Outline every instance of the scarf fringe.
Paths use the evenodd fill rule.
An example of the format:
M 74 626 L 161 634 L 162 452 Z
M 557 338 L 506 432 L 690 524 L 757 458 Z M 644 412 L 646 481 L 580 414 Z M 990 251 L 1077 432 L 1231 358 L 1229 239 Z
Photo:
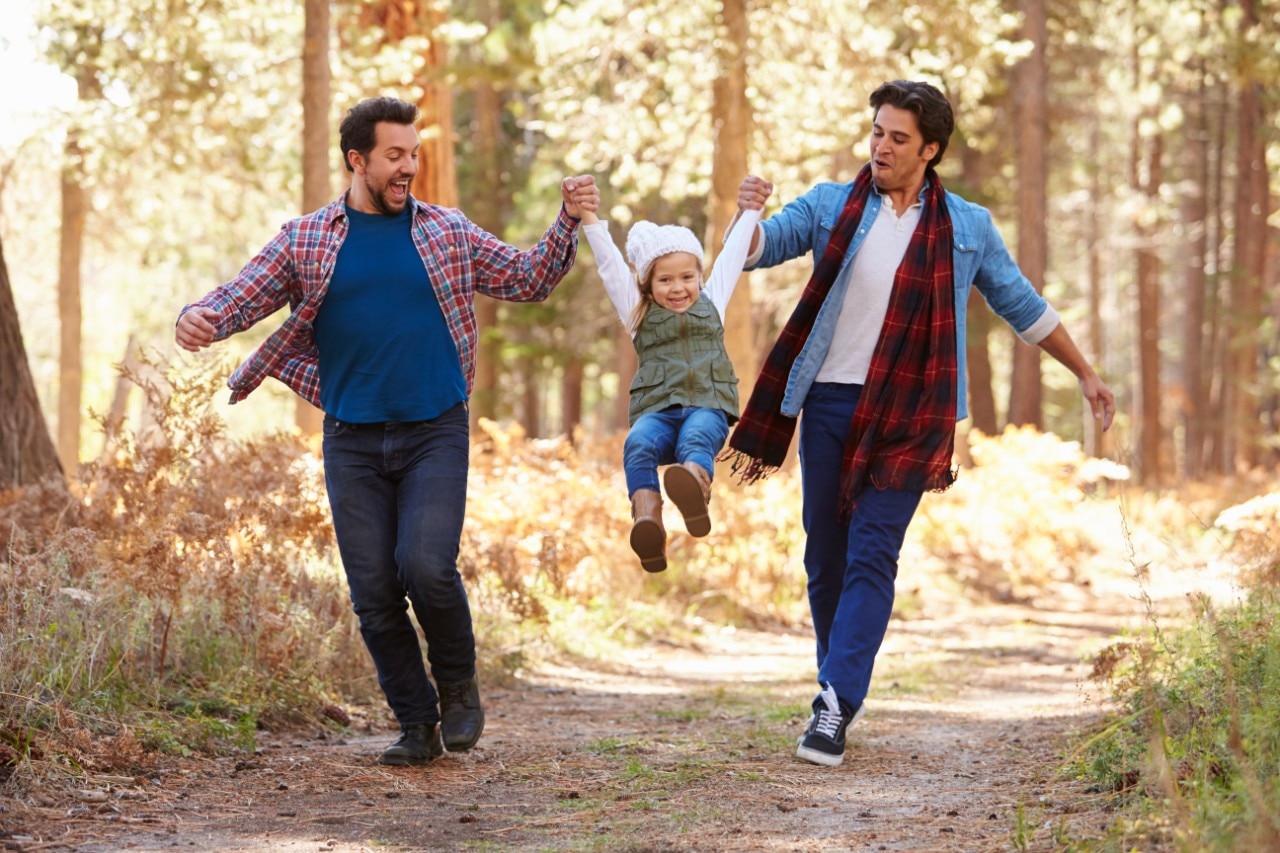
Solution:
M 739 450 L 726 450 L 716 457 L 716 461 L 729 462 L 731 469 L 731 476 L 735 477 L 741 485 L 749 485 L 764 479 L 780 470 L 780 466 L 768 464 L 757 458 Z
M 939 493 L 947 491 L 958 480 L 959 466 L 951 465 L 945 470 L 928 476 L 923 484 L 902 482 L 902 478 L 892 476 L 885 478 L 872 474 L 870 478 L 870 486 L 878 491 L 891 490 L 910 490 L 919 489 L 924 492 Z M 858 489 L 855 493 L 842 483 L 842 490 L 839 500 L 839 515 L 842 522 L 847 522 L 851 519 L 853 511 L 856 507 L 858 498 L 863 489 Z

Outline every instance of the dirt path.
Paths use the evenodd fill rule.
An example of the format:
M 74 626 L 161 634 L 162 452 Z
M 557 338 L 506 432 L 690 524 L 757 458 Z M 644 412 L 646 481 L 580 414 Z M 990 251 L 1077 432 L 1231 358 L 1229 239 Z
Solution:
M 650 646 L 609 668 L 561 665 L 532 674 L 516 688 L 486 690 L 489 721 L 481 745 L 470 754 L 447 756 L 427 767 L 391 770 L 375 763 L 391 734 L 356 723 L 353 736 L 266 736 L 255 756 L 182 761 L 137 782 L 93 780 L 109 800 L 77 806 L 7 803 L 8 847 L 23 850 L 369 851 L 378 850 L 585 850 L 990 851 L 1014 849 L 1018 832 L 1030 838 L 1026 850 L 1057 850 L 1064 832 L 1076 840 L 1098 834 L 1107 821 L 1102 799 L 1057 776 L 1064 733 L 1085 726 L 1102 711 L 1081 659 L 1140 617 L 1140 605 L 1120 595 L 1051 611 L 997 605 L 933 619 L 894 621 L 880 661 L 867 716 L 851 733 L 845 763 L 835 771 L 806 764 L 792 756 L 814 689 L 809 635 L 715 630 L 693 647 Z

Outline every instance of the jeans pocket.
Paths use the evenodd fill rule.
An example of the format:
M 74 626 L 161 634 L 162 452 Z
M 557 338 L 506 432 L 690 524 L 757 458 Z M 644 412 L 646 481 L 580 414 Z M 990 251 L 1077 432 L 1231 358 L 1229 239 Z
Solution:
M 322 435 L 327 438 L 331 438 L 340 436 L 350 432 L 353 428 L 351 424 L 341 421 L 330 415 L 325 415 L 322 426 Z

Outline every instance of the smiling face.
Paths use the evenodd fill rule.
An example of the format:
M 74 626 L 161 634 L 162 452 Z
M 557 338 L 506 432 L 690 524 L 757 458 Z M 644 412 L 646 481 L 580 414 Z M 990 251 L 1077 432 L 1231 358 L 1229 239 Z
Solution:
M 939 146 L 937 142 L 925 144 L 914 113 L 885 103 L 877 110 L 870 138 L 870 149 L 872 177 L 878 189 L 884 193 L 916 191 L 923 185 L 926 169 L 931 159 L 937 154 Z
M 419 137 L 414 125 L 380 121 L 375 127 L 375 144 L 366 157 L 353 150 L 349 154 L 353 172 L 351 191 L 348 200 L 352 208 L 365 213 L 376 213 L 392 216 L 403 212 L 409 196 L 409 188 L 418 169 Z
M 661 256 L 653 262 L 650 273 L 650 294 L 654 302 L 660 306 L 676 313 L 683 313 L 697 300 L 701 289 L 702 275 L 701 265 L 697 257 L 687 252 L 674 252 Z

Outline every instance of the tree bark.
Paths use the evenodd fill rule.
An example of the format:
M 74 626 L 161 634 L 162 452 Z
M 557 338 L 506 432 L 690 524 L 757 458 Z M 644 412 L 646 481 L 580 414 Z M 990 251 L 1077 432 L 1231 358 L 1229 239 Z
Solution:
M 1020 268 L 1038 292 L 1042 292 L 1047 263 L 1047 201 L 1046 197 L 1048 128 L 1047 109 L 1047 19 L 1045 0 L 1020 0 L 1019 7 L 1023 14 L 1022 37 L 1032 43 L 1032 52 L 1014 69 L 1015 111 L 1017 126 L 1017 199 L 1019 216 L 1017 257 Z M 1017 341 L 1015 345 L 1008 420 L 1010 424 L 1042 426 L 1042 390 L 1039 349 Z
M 995 318 L 979 292 L 972 288 L 966 307 L 966 354 L 967 366 L 968 408 L 971 426 L 987 435 L 996 435 L 1000 429 L 993 387 L 994 375 L 991 361 L 989 344 Z M 975 191 L 984 186 L 989 175 L 990 159 L 978 148 L 969 144 L 962 138 L 957 141 L 965 186 Z M 960 105 L 957 101 L 954 105 L 958 112 Z M 964 450 L 967 459 L 967 441 Z
M 1259 130 L 1263 125 L 1263 96 L 1252 63 L 1245 63 L 1238 93 L 1236 201 L 1235 206 L 1235 247 L 1232 284 L 1232 318 L 1235 324 L 1231 341 L 1234 408 L 1232 415 L 1232 456 L 1235 469 L 1246 469 L 1256 464 L 1259 457 L 1260 394 L 1258 329 L 1262 319 L 1262 284 L 1265 278 L 1266 220 L 1269 195 L 1266 161 L 1266 141 Z M 1246 44 L 1246 32 L 1258 23 L 1256 0 L 1242 0 L 1241 37 Z
M 1149 139 L 1142 139 L 1141 134 L 1135 131 L 1135 144 L 1139 151 L 1145 151 L 1145 164 L 1139 171 L 1135 188 L 1145 197 L 1145 214 L 1140 211 L 1136 232 L 1138 241 L 1136 261 L 1137 266 L 1139 363 L 1140 375 L 1140 414 L 1136 436 L 1138 451 L 1140 482 L 1147 487 L 1160 488 L 1164 479 L 1163 461 L 1162 394 L 1161 383 L 1160 260 L 1155 244 L 1158 227 L 1159 194 L 1162 181 L 1163 136 L 1157 127 Z
M 1091 363 L 1098 367 L 1104 364 L 1105 352 L 1102 314 L 1104 231 L 1102 223 L 1106 208 L 1102 201 L 1104 192 L 1100 167 L 1095 163 L 1090 170 L 1088 199 L 1085 206 L 1086 278 L 1086 291 L 1088 295 L 1088 355 Z M 1086 426 L 1087 451 L 1094 457 L 1102 457 L 1104 450 L 1104 434 L 1086 409 L 1083 413 Z M 1096 115 L 1090 115 L 1090 150 L 1100 150 L 1100 123 Z
M 576 431 L 582 421 L 583 409 L 583 397 L 584 363 L 580 359 L 572 358 L 564 365 L 562 385 L 562 429 L 565 436 L 572 441 Z
M 615 368 L 618 378 L 618 389 L 615 397 L 611 427 L 616 432 L 626 431 L 629 426 L 629 388 L 638 367 L 638 357 L 632 340 L 629 334 L 621 324 L 615 324 L 615 349 L 616 355 Z
M 331 178 L 330 124 L 331 76 L 329 61 L 329 0 L 304 0 L 304 39 L 302 55 L 302 99 L 303 115 L 302 148 L 302 214 L 308 214 L 332 201 Z M 295 423 L 304 435 L 317 435 L 322 429 L 323 412 L 300 397 L 295 397 Z
M 501 148 L 503 96 L 490 80 L 480 76 L 474 86 L 475 116 L 472 132 L 472 154 L 474 159 L 475 193 L 469 204 L 477 224 L 491 233 L 502 236 L 509 213 L 510 195 L 504 186 Z M 483 295 L 476 295 L 475 304 L 479 337 L 477 347 L 477 368 L 471 401 L 471 415 L 473 427 L 479 417 L 496 419 L 498 382 L 501 366 L 501 338 L 499 334 L 499 301 Z M 496 3 L 490 2 L 486 9 L 486 22 L 491 29 L 500 25 Z
M 737 210 L 737 190 L 748 169 L 748 152 L 752 117 L 747 92 L 747 72 L 746 61 L 749 33 L 745 0 L 722 0 L 721 13 L 724 30 L 719 57 L 720 74 L 714 82 L 712 113 L 715 141 L 712 169 L 712 191 L 709 206 L 707 245 L 708 266 L 718 256 L 726 230 Z M 727 307 L 724 320 L 726 349 L 739 379 L 739 399 L 745 404 L 753 388 L 758 367 L 758 354 L 753 328 L 753 305 L 749 275 L 743 274 Z
M 416 82 L 423 88 L 418 104 L 420 112 L 418 126 L 420 137 L 419 168 L 411 188 L 414 196 L 420 200 L 445 207 L 457 207 L 458 197 L 454 150 L 453 112 L 451 91 L 444 76 L 447 58 L 444 40 L 437 33 L 444 20 L 444 10 L 436 3 L 413 0 L 384 0 L 364 8 L 362 22 L 383 28 L 386 43 L 397 43 L 411 36 L 424 36 L 427 41 L 424 57 L 424 66 Z
M 61 177 L 61 228 L 58 291 L 60 331 L 58 415 L 57 419 L 58 451 L 63 470 L 74 474 L 79 463 L 82 381 L 82 330 L 81 267 L 87 206 L 84 189 L 80 183 L 82 152 L 73 131 L 65 146 L 66 162 Z
M 1228 381 L 1227 325 L 1224 316 L 1229 297 L 1229 275 L 1224 275 L 1225 233 L 1224 221 L 1226 190 L 1226 132 L 1231 108 L 1230 99 L 1223 85 L 1215 85 L 1210 122 L 1211 134 L 1209 173 L 1208 238 L 1209 264 L 1214 273 L 1210 278 L 1207 311 L 1207 357 L 1210 364 L 1204 457 L 1204 470 L 1223 474 L 1228 468 L 1227 413 L 1229 409 L 1231 387 Z
M 62 476 L 63 469 L 39 402 L 25 349 L 15 302 L 0 241 L 0 490 L 32 484 L 53 476 Z
M 1207 229 L 1209 172 L 1208 167 L 1208 128 L 1206 118 L 1206 91 L 1202 59 L 1195 64 L 1199 80 L 1195 90 L 1188 92 L 1185 98 L 1187 119 L 1184 153 L 1188 191 L 1183 194 L 1182 212 L 1184 232 L 1191 236 L 1186 248 L 1184 266 L 1185 281 L 1184 290 L 1186 300 L 1183 333 L 1182 393 L 1179 402 L 1183 430 L 1183 476 L 1192 480 L 1201 477 L 1205 434 L 1205 332 L 1207 289 L 1206 269 L 1208 245 Z

